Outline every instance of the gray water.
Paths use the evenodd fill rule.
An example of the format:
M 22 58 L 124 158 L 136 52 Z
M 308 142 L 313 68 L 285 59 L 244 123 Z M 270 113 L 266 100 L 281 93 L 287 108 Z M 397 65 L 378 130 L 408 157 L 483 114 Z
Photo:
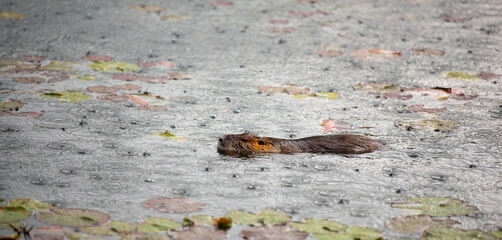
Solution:
M 49 60 L 76 61 L 76 74 L 97 76 L 97 81 L 68 80 L 56 83 L 24 84 L 13 81 L 10 75 L 0 75 L 0 91 L 23 90 L 27 92 L 1 93 L 2 101 L 12 98 L 24 102 L 23 111 L 43 111 L 44 115 L 37 119 L 0 117 L 0 196 L 8 200 L 27 197 L 61 206 L 94 209 L 110 214 L 113 219 L 140 222 L 148 216 L 162 216 L 180 221 L 185 214 L 162 214 L 143 208 L 140 203 L 151 198 L 185 196 L 193 201 L 207 203 L 208 207 L 194 214 L 224 215 L 227 211 L 238 209 L 254 212 L 270 208 L 286 212 L 297 222 L 309 217 L 332 219 L 346 224 L 375 228 L 388 237 L 401 237 L 384 227 L 386 219 L 407 214 L 406 210 L 390 208 L 390 203 L 418 196 L 436 196 L 458 198 L 478 208 L 477 214 L 455 218 L 462 222 L 461 227 L 488 230 L 502 226 L 502 153 L 501 86 L 500 81 L 446 79 L 439 74 L 444 71 L 464 71 L 475 75 L 483 71 L 502 74 L 501 33 L 502 5 L 497 1 L 325 1 L 310 5 L 289 0 L 269 1 L 235 1 L 233 6 L 212 7 L 209 1 L 1 1 L 0 10 L 27 14 L 28 18 L 20 20 L 0 20 L 0 58 L 13 59 L 23 55 L 42 55 Z M 238 158 L 220 155 L 215 151 L 218 135 L 250 131 L 262 136 L 288 138 L 327 134 L 322 131 L 321 120 L 329 118 L 349 122 L 354 126 L 348 133 L 369 135 L 385 143 L 385 147 L 373 153 L 348 156 L 325 154 L 265 155 L 252 158 Z M 160 76 L 173 71 L 188 73 L 193 79 L 154 84 L 137 80 L 130 83 L 142 86 L 143 90 L 164 97 L 183 97 L 167 100 L 166 111 L 154 112 L 142 110 L 132 101 L 113 103 L 99 101 L 92 92 L 93 99 L 77 103 L 64 103 L 43 98 L 35 90 L 84 91 L 88 86 L 125 84 L 111 78 L 112 74 L 93 71 L 82 58 L 88 53 L 113 56 L 114 60 L 135 63 L 146 61 L 172 61 L 177 65 L 174 69 L 145 68 L 137 75 Z M 370 81 L 395 83 L 410 88 L 450 87 L 463 89 L 466 93 L 478 95 L 477 99 L 466 101 L 454 100 L 440 101 L 418 95 L 409 100 L 386 99 L 352 89 L 353 85 Z M 428 116 L 402 110 L 404 105 L 425 104 L 429 107 L 447 107 L 440 117 L 461 122 L 459 129 L 444 132 L 417 130 L 405 131 L 393 125 L 395 121 L 424 119 Z M 259 86 L 279 86 L 283 84 L 299 84 L 317 92 L 335 91 L 342 96 L 338 99 L 298 99 L 286 94 L 267 95 L 258 91 Z M 357 61 L 349 53 L 362 48 L 391 49 L 402 53 L 402 60 L 383 63 Z M 167 9 L 163 14 L 187 15 L 189 20 L 161 21 L 159 15 L 131 10 L 129 6 L 144 3 L 160 5 Z M 284 27 L 296 27 L 296 32 L 285 34 L 267 32 L 270 18 L 290 20 Z M 324 43 L 332 43 L 341 47 L 344 54 L 332 59 L 313 54 Z M 409 50 L 414 46 L 444 50 L 445 56 L 414 56 Z M 288 11 L 314 11 L 318 9 L 333 13 L 305 18 L 290 15 Z M 190 140 L 182 142 L 161 138 L 152 133 L 168 131 Z M 441 18 L 446 14 L 473 19 L 463 23 L 444 22 Z M 229 238 L 238 239 L 239 227 L 229 231 Z

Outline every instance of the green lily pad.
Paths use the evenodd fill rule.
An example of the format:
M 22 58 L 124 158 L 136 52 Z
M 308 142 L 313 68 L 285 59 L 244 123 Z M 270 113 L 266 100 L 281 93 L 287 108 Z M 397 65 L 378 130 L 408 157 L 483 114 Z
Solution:
M 41 70 L 50 71 L 72 71 L 73 69 L 73 65 L 76 63 L 64 61 L 52 61 L 51 63 L 40 68 Z
M 153 217 L 151 217 L 146 219 L 143 223 L 137 225 L 137 232 L 140 233 L 155 233 L 164 232 L 171 229 L 178 229 L 182 227 L 179 223 L 173 220 L 165 218 Z
M 470 240 L 474 239 L 485 240 L 496 240 L 500 238 L 495 235 L 490 233 L 484 232 L 478 229 L 469 230 L 465 230 L 454 228 L 441 228 L 437 229 L 429 229 L 424 231 L 422 235 L 422 239 L 427 240 Z
M 131 233 L 136 229 L 136 225 L 134 224 L 129 223 L 121 221 L 112 221 L 103 226 L 90 227 L 80 228 L 81 231 L 92 234 L 97 235 L 122 235 Z
M 324 234 L 333 232 L 337 232 L 345 230 L 347 226 L 338 222 L 334 221 L 319 219 L 315 219 L 309 218 L 308 220 L 307 218 L 305 223 L 301 223 L 297 222 L 290 223 L 291 227 L 299 231 L 306 232 L 313 234 Z
M 367 93 L 372 94 L 393 93 L 397 93 L 402 92 L 406 90 L 405 88 L 395 84 L 387 83 L 359 83 L 361 84 L 357 84 L 352 87 L 356 90 L 365 90 Z
M 80 92 L 51 92 L 47 93 L 42 93 L 41 96 L 48 98 L 58 98 L 60 102 L 78 102 L 92 98 L 91 96 Z
M 96 77 L 95 76 L 85 75 L 83 76 L 78 76 L 78 79 L 86 81 L 92 81 L 96 80 Z
M 233 222 L 244 225 L 252 225 L 256 223 L 257 216 L 254 214 L 238 210 L 234 210 L 227 212 L 225 215 L 225 217 L 232 219 Z
M 19 13 L 5 12 L 0 12 L 0 19 L 23 19 L 27 17 L 27 16 L 28 15 Z
M 36 218 L 41 222 L 52 225 L 64 226 L 75 227 L 84 227 L 97 226 L 102 224 L 110 220 L 110 216 L 104 213 L 98 211 L 85 209 L 67 208 L 55 208 L 47 212 L 40 212 L 36 214 Z
M 22 207 L 3 207 L 1 208 L 0 209 L 0 223 L 9 223 L 18 221 L 30 217 L 32 213 L 24 208 Z
M 91 68 L 93 69 L 105 72 L 119 72 L 136 71 L 140 69 L 140 66 L 130 63 L 111 61 L 96 61 L 87 65 Z
M 0 110 L 5 110 L 16 111 L 20 109 L 24 104 L 22 102 L 15 100 L 10 99 L 5 101 L 1 103 L 0 104 Z
M 393 231 L 397 232 L 411 235 L 420 234 L 426 229 L 430 229 L 450 227 L 456 224 L 461 224 L 457 221 L 452 219 L 435 219 L 428 215 L 417 215 L 413 216 L 398 217 L 390 219 L 386 222 L 386 226 Z
M 425 119 L 427 120 L 411 121 L 399 121 L 395 122 L 395 125 L 400 128 L 404 130 L 420 129 L 425 130 L 444 131 L 448 131 L 453 130 L 458 128 L 460 124 L 459 122 L 453 120 L 441 119 Z
M 10 201 L 10 206 L 15 207 L 22 207 L 29 211 L 34 212 L 42 211 L 54 208 L 56 208 L 52 205 L 47 203 L 43 203 L 31 198 L 24 198 L 22 199 L 17 199 Z
M 180 141 L 185 141 L 188 139 L 186 138 L 177 136 L 166 130 L 165 132 L 161 133 L 155 132 L 154 135 L 163 137 L 169 139 Z
M 465 72 L 459 72 L 453 71 L 451 72 L 447 72 L 441 73 L 447 78 L 464 79 L 479 79 L 479 77 L 474 75 L 471 75 Z
M 225 217 L 230 219 L 234 222 L 245 225 L 260 225 L 264 224 L 271 225 L 275 225 L 287 223 L 291 221 L 291 216 L 284 213 L 273 210 L 264 210 L 260 212 L 253 214 L 245 212 L 238 210 L 234 210 L 226 213 Z
M 189 219 L 190 220 L 194 223 L 196 224 L 209 225 L 214 225 L 215 218 L 209 215 L 193 215 L 195 216 L 190 216 Z
M 374 229 L 361 227 L 348 227 L 345 231 L 341 232 L 322 233 L 318 234 L 313 234 L 314 237 L 319 240 L 373 240 L 382 239 L 382 234 L 378 231 Z
M 435 197 L 418 197 L 414 198 L 410 198 L 405 202 L 396 203 L 392 203 L 391 206 L 395 208 L 402 208 L 416 210 L 421 211 L 419 213 L 434 216 L 460 216 L 468 214 L 473 213 L 477 210 L 477 208 L 469 205 L 460 200 L 456 199 L 449 198 Z
M 295 98 L 299 98 L 304 99 L 310 97 L 323 98 L 330 99 L 330 100 L 339 98 L 341 96 L 337 93 L 333 92 L 326 92 L 322 93 L 316 93 L 304 94 L 300 94 L 294 95 Z

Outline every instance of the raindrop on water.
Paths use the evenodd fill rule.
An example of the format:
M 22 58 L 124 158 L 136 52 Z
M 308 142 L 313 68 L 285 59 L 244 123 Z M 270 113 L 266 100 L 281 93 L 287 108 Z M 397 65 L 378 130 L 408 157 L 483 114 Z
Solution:
M 78 171 L 74 169 L 61 169 L 60 171 L 61 173 L 70 175 L 71 174 L 77 174 Z
M 40 178 L 32 180 L 31 179 L 30 183 L 36 185 L 46 185 L 47 183 L 48 182 L 44 179 Z

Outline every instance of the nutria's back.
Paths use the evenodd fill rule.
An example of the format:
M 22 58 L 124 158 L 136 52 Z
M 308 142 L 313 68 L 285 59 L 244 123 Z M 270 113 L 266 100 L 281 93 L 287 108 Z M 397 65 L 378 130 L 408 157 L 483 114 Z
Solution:
M 224 135 L 220 136 L 218 144 L 218 152 L 223 154 L 234 155 L 245 155 L 257 153 L 323 153 L 346 154 L 359 154 L 371 152 L 381 147 L 382 143 L 367 137 L 359 135 L 340 134 L 336 135 L 330 135 L 316 136 L 298 139 L 285 139 L 265 137 L 259 137 L 250 133 L 246 132 L 241 134 Z

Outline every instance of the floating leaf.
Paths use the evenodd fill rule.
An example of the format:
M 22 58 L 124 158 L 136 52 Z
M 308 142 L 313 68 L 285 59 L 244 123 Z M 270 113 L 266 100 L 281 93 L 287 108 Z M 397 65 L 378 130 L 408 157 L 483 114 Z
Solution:
M 320 1 L 318 0 L 297 0 L 297 2 L 302 3 L 309 3 L 310 4 L 317 3 Z
M 97 226 L 102 224 L 110 220 L 110 216 L 104 213 L 98 211 L 85 209 L 67 208 L 55 208 L 47 212 L 40 212 L 36 214 L 36 219 L 46 224 L 55 225 L 73 227 L 84 227 Z
M 92 81 L 96 80 L 96 77 L 94 76 L 87 75 L 83 76 L 78 76 L 78 79 L 88 81 Z
M 409 121 L 399 121 L 395 122 L 395 125 L 400 128 L 404 130 L 419 129 L 427 130 L 442 131 L 447 131 L 456 129 L 459 127 L 460 123 L 456 121 L 444 119 L 425 119 L 427 120 Z
M 43 78 L 39 77 L 17 77 L 13 79 L 13 80 L 17 82 L 29 84 L 33 83 L 37 83 L 37 84 L 41 83 L 45 83 L 47 81 Z
M 214 219 L 214 224 L 216 227 L 218 229 L 226 231 L 232 227 L 232 220 L 224 217 L 222 217 Z
M 468 230 L 464 230 L 456 228 L 436 228 L 434 229 L 428 229 L 424 231 L 422 235 L 422 239 L 427 240 L 470 240 L 474 239 L 483 240 L 496 240 L 501 239 L 495 235 L 488 233 L 482 231 L 478 229 Z
M 276 19 L 273 19 L 269 20 L 270 23 L 275 24 L 288 24 L 289 22 L 288 20 Z
M 102 95 L 97 97 L 99 101 L 100 100 L 103 101 L 116 102 L 120 102 L 128 100 L 130 98 L 126 95 L 119 95 L 113 94 L 109 94 L 107 95 Z
M 153 233 L 164 232 L 171 229 L 176 229 L 181 228 L 181 224 L 177 222 L 170 219 L 164 218 L 155 217 L 151 217 L 146 219 L 143 223 L 137 225 L 137 232 L 140 233 Z
M 34 118 L 38 118 L 42 116 L 43 114 L 43 112 L 10 112 L 0 111 L 0 117 L 9 117 L 7 116 L 19 117 Z
M 159 62 L 142 62 L 141 61 L 140 66 L 145 67 L 156 67 L 161 66 L 171 68 L 175 66 L 174 63 L 167 61 L 161 61 Z
M 402 56 L 400 52 L 396 52 L 391 50 L 377 49 L 362 49 L 352 52 L 352 56 L 356 59 L 360 61 L 384 62 L 389 62 L 393 61 L 400 60 Z
M 52 61 L 51 63 L 40 68 L 41 70 L 50 71 L 72 71 L 73 69 L 73 65 L 76 63 L 64 61 Z
M 289 11 L 289 14 L 296 16 L 303 17 L 310 17 L 315 15 L 317 13 L 313 11 L 308 12 L 304 11 Z
M 270 32 L 281 33 L 291 33 L 297 30 L 295 29 L 297 28 L 291 27 L 269 27 L 266 29 Z
M 8 223 L 15 222 L 20 220 L 25 219 L 31 216 L 31 212 L 22 207 L 1 207 L 0 210 L 0 223 Z
M 393 99 L 406 100 L 412 98 L 412 95 L 410 94 L 405 94 L 407 95 L 396 93 L 384 93 L 384 98 L 389 99 Z
M 33 240 L 46 240 L 44 239 L 50 240 L 61 240 L 65 239 L 65 234 L 66 232 L 70 233 L 72 231 L 70 230 L 65 228 L 59 227 L 38 227 L 30 234 Z
M 215 6 L 231 6 L 235 3 L 228 1 L 215 1 L 210 3 L 212 4 L 210 5 Z
M 149 105 L 145 106 L 140 106 L 141 109 L 149 111 L 163 111 L 167 108 L 165 106 L 153 105 Z
M 43 56 L 31 55 L 23 55 L 25 56 L 21 56 L 20 55 L 19 60 L 33 62 L 40 62 L 45 60 L 47 58 Z
M 291 216 L 284 213 L 273 210 L 264 210 L 254 214 L 249 213 L 237 210 L 232 210 L 234 211 L 227 212 L 225 216 L 226 217 L 239 224 L 250 225 L 258 225 L 265 224 L 270 225 L 283 224 L 291 221 Z
M 223 239 L 228 235 L 224 231 L 203 226 L 195 225 L 194 225 L 185 230 L 175 231 L 171 231 L 173 230 L 168 231 L 168 235 L 172 238 L 179 240 L 189 240 L 198 239 L 203 240 L 201 239 L 208 240 L 218 240 Z
M 142 234 L 129 234 L 124 236 L 123 236 L 119 239 L 122 240 L 171 240 L 171 238 L 165 235 L 160 235 Z
M 331 92 L 326 92 L 322 93 L 318 93 L 300 94 L 294 95 L 295 98 L 305 98 L 309 97 L 324 98 L 332 100 L 335 99 L 339 98 L 341 96 L 337 93 Z
M 487 80 L 492 80 L 498 78 L 502 76 L 502 74 L 496 74 L 488 72 L 482 72 L 477 75 L 480 78 Z
M 16 100 L 10 99 L 5 101 L 1 103 L 0 104 L 0 110 L 18 111 L 19 109 L 23 107 L 24 104 L 21 102 Z
M 418 105 L 413 105 L 409 106 L 409 109 L 414 112 L 418 112 L 433 113 L 440 113 L 446 111 L 446 109 L 445 107 L 439 108 L 424 108 L 424 105 L 420 105 L 420 104 Z
M 92 86 L 87 88 L 87 91 L 95 93 L 106 93 L 108 94 L 117 92 L 118 90 L 117 88 L 104 86 Z
M 161 20 L 176 21 L 189 19 L 189 17 L 188 16 L 180 15 L 165 15 L 160 17 Z
M 254 227 L 243 230 L 240 234 L 243 238 L 257 240 L 279 239 L 298 240 L 306 239 L 308 237 L 308 233 L 296 231 L 286 226 L 261 226 L 259 227 Z
M 147 208 L 161 212 L 170 213 L 187 213 L 199 211 L 206 207 L 208 204 L 191 202 L 188 198 L 180 197 L 175 197 L 173 198 L 161 198 L 151 199 L 143 202 L 143 206 Z
M 88 55 L 84 56 L 84 59 L 90 61 L 112 61 L 113 59 L 113 57 L 102 55 Z
M 255 225 L 257 222 L 257 216 L 254 214 L 238 210 L 234 210 L 227 212 L 225 215 L 226 218 L 232 219 L 232 221 L 238 223 L 238 224 L 249 225 Z
M 338 222 L 334 221 L 326 220 L 322 220 L 309 218 L 308 220 L 307 218 L 305 223 L 300 223 L 296 222 L 290 223 L 291 227 L 299 231 L 303 232 L 307 232 L 313 234 L 324 234 L 333 232 L 337 232 L 345 230 L 347 226 Z
M 144 5 L 135 5 L 131 6 L 131 9 L 139 11 L 142 11 L 152 13 L 159 13 L 166 10 L 165 9 L 165 8 L 161 6 L 152 5 L 148 5 L 142 4 Z
M 416 48 L 412 49 L 411 50 L 412 53 L 417 55 L 432 56 L 444 56 L 445 52 L 440 50 L 434 49 L 425 48 L 419 49 L 414 49 Z
M 130 90 L 128 91 L 135 90 L 141 90 L 142 88 L 142 87 L 137 85 L 131 84 L 124 84 L 120 85 L 115 85 L 114 87 L 120 90 Z
M 314 53 L 316 54 L 323 57 L 336 57 L 342 55 L 343 55 L 342 48 L 339 46 L 335 44 L 325 44 L 321 46 L 321 49 Z
M 447 78 L 464 79 L 480 79 L 477 76 L 471 75 L 465 72 L 445 72 L 441 74 L 443 75 Z
M 282 93 L 286 93 L 292 95 L 305 94 L 311 91 L 307 88 L 299 85 L 292 84 L 288 84 L 280 87 L 266 86 L 260 86 L 259 89 L 261 92 L 271 94 Z
M 24 198 L 22 199 L 16 199 L 9 202 L 10 206 L 15 207 L 22 207 L 29 211 L 34 212 L 42 211 L 54 208 L 54 206 L 50 204 L 40 202 L 34 199 L 28 198 Z
M 215 220 L 215 218 L 209 215 L 196 215 L 194 216 L 190 216 L 189 219 L 190 220 L 194 223 L 196 224 L 209 225 L 213 225 Z
M 93 68 L 91 69 L 107 72 L 121 72 L 132 71 L 136 71 L 140 69 L 140 66 L 130 63 L 111 61 L 96 61 L 87 65 L 89 66 L 87 67 Z
M 167 103 L 163 97 L 156 95 L 147 95 L 135 94 L 133 95 L 127 95 L 129 98 L 139 104 L 142 108 L 145 107 L 156 107 L 154 106 L 162 107 L 162 109 L 165 109 L 164 105 L 168 104 Z
M 142 81 L 150 83 L 164 83 L 168 82 L 172 80 L 170 77 L 166 76 L 163 76 L 159 77 L 140 77 L 139 79 Z
M 469 95 L 462 93 L 458 93 L 460 94 L 451 94 L 450 97 L 451 99 L 460 100 L 472 100 L 477 98 L 479 96 L 475 95 Z
M 86 100 L 92 98 L 91 96 L 80 92 L 50 92 L 48 93 L 42 93 L 41 96 L 49 98 L 58 98 L 60 102 L 78 102 Z
M 460 216 L 468 214 L 473 213 L 477 210 L 477 208 L 469 205 L 460 200 L 451 198 L 433 197 L 418 197 L 414 198 L 408 198 L 406 202 L 391 203 L 391 206 L 395 208 L 403 208 L 408 209 L 417 210 L 421 212 L 421 214 L 425 214 L 433 216 Z
M 23 19 L 27 17 L 27 16 L 28 15 L 19 13 L 5 12 L 0 12 L 0 19 Z
M 174 80 L 188 80 L 192 78 L 192 77 L 183 73 L 171 73 L 167 76 L 171 79 Z
M 415 215 L 417 216 L 412 216 L 398 217 L 387 220 L 386 226 L 393 231 L 405 234 L 413 235 L 417 234 L 421 234 L 424 230 L 431 229 L 448 227 L 452 226 L 456 224 L 461 224 L 457 221 L 452 219 L 435 219 L 428 215 Z
M 116 74 L 112 76 L 113 79 L 127 81 L 131 81 L 138 80 L 139 78 L 139 76 L 128 74 Z
M 331 119 L 323 119 L 322 122 L 321 126 L 323 127 L 323 131 L 325 132 L 342 131 L 347 131 L 351 129 L 352 127 L 352 125 L 350 123 L 342 121 L 336 121 L 336 122 Z
M 354 89 L 357 90 L 366 90 L 366 92 L 371 94 L 392 93 L 397 93 L 405 91 L 406 89 L 396 84 L 386 83 L 362 83 L 354 85 Z
M 78 230 L 88 233 L 96 235 L 122 235 L 126 234 L 131 233 L 136 230 L 136 225 L 134 224 L 129 223 L 121 221 L 111 221 L 103 226 L 89 227 L 81 228 Z
M 455 22 L 459 23 L 466 22 L 472 20 L 472 18 L 463 18 L 456 16 L 446 15 L 448 16 L 444 16 L 440 19 L 442 19 L 446 22 Z

